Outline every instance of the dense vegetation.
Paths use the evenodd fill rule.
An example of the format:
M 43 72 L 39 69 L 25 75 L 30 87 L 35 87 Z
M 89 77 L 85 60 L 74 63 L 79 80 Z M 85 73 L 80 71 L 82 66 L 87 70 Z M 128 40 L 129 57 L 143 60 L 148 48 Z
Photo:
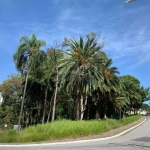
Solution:
M 85 38 L 81 37 L 78 39 L 69 39 L 65 38 L 61 46 L 66 50 L 64 50 L 56 44 L 54 47 L 49 47 L 46 51 L 40 50 L 47 44 L 42 40 L 38 40 L 33 33 L 29 38 L 24 36 L 20 38 L 20 43 L 13 57 L 17 69 L 20 73 L 20 75 L 10 75 L 10 77 L 0 85 L 0 91 L 4 100 L 0 107 L 0 128 L 4 128 L 4 124 L 8 124 L 8 128 L 12 128 L 16 124 L 21 124 L 23 128 L 34 125 L 47 123 L 51 121 L 63 119 L 72 120 L 88 120 L 108 118 L 119 119 L 123 118 L 125 115 L 129 115 L 132 113 L 136 114 L 139 109 L 142 108 L 142 102 L 149 98 L 149 88 L 145 88 L 140 85 L 140 81 L 135 77 L 130 75 L 120 76 L 117 67 L 112 66 L 113 62 L 111 58 L 108 58 L 107 54 L 103 50 L 104 44 L 98 42 L 96 34 L 92 33 L 85 36 Z

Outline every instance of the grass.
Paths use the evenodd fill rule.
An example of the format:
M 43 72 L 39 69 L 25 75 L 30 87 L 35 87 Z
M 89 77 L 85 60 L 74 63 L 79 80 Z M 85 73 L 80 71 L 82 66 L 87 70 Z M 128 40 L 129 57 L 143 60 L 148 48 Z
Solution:
M 44 124 L 40 124 L 35 127 L 32 126 L 27 129 L 25 129 L 18 133 L 16 130 L 11 129 L 0 133 L 0 143 L 19 143 L 36 142 L 52 140 L 58 140 L 66 138 L 74 138 L 92 135 L 97 134 L 102 134 L 102 133 L 125 125 L 133 122 L 137 120 L 142 116 L 140 115 L 135 115 L 133 116 L 123 118 L 125 119 L 119 120 L 111 119 L 103 120 L 95 121 L 97 120 L 85 121 L 74 121 L 66 120 L 56 121 L 52 123 Z

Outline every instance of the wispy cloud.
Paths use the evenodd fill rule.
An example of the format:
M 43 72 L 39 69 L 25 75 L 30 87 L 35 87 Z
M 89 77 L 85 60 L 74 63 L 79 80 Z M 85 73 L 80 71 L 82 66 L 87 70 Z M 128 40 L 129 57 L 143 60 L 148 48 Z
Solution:
M 60 21 L 64 21 L 70 19 L 71 19 L 71 14 L 72 12 L 70 8 L 66 8 L 68 9 L 63 10 L 60 15 L 59 18 Z
M 128 24 L 128 26 L 123 29 L 119 30 L 120 31 L 115 30 L 115 31 L 110 30 L 106 30 L 102 33 L 105 37 L 106 39 L 106 43 L 105 50 L 116 60 L 121 60 L 125 63 L 127 63 L 127 61 L 125 60 L 130 59 L 132 62 L 131 67 L 136 67 L 147 62 L 150 62 L 150 41 L 146 40 L 150 38 L 150 32 L 147 27 L 149 23 L 147 20 L 140 19 L 140 21 L 138 20 L 135 21 L 130 24 Z

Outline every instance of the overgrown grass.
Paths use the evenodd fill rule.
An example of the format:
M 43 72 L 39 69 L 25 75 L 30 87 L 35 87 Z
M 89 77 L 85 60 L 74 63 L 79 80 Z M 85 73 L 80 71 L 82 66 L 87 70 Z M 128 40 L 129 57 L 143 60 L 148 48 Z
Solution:
M 14 130 L 9 130 L 5 132 L 0 133 L 0 143 L 19 143 L 36 142 L 52 140 L 58 140 L 66 138 L 75 138 L 80 137 L 97 134 L 102 134 L 102 133 L 112 129 L 120 127 L 133 122 L 137 120 L 142 116 L 140 115 L 135 115 L 133 116 L 123 118 L 125 119 L 119 120 L 111 119 L 103 120 L 95 121 L 97 120 L 87 121 L 70 121 L 68 120 L 56 121 L 52 123 L 41 125 L 43 124 L 38 125 L 35 127 L 30 127 L 27 129 L 25 129 L 20 132 L 19 133 Z

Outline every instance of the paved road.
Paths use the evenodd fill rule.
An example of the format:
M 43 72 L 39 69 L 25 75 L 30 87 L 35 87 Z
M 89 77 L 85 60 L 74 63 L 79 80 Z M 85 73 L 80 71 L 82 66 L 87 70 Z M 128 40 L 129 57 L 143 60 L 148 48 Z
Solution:
M 15 145 L 4 146 L 0 145 L 0 150 L 71 150 L 69 149 L 74 150 L 150 150 L 150 117 L 147 117 L 147 120 L 142 124 L 138 127 L 131 131 L 125 134 L 118 137 L 113 138 L 109 139 L 99 139 L 88 141 L 81 141 L 70 143 L 72 142 L 66 143 L 57 143 L 33 145 L 29 145 L 23 146 L 24 145 L 14 146 Z

